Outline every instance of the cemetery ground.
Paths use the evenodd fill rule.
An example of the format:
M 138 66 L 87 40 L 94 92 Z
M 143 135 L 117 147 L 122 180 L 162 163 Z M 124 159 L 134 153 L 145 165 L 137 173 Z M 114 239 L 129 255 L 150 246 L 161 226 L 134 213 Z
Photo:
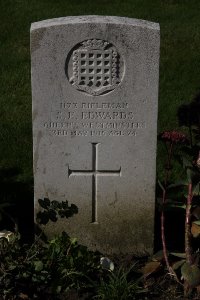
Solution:
M 177 110 L 183 104 L 189 104 L 199 87 L 200 77 L 200 68 L 199 45 L 200 40 L 199 13 L 200 5 L 199 1 L 145 1 L 74 1 L 72 6 L 71 1 L 6 1 L 0 0 L 1 26 L 1 50 L 0 135 L 0 195 L 1 229 L 9 230 L 15 234 L 5 232 L 0 244 L 0 298 L 5 299 L 151 299 L 183 299 L 185 294 L 185 299 L 198 299 L 199 275 L 198 261 L 199 257 L 199 195 L 198 191 L 199 175 L 198 153 L 199 149 L 199 98 L 193 101 L 194 105 L 182 107 L 182 115 L 187 118 L 177 120 Z M 69 15 L 78 15 L 82 14 L 118 15 L 160 22 L 161 32 L 160 79 L 159 104 L 159 132 L 165 131 L 158 146 L 157 171 L 158 175 L 156 220 L 155 225 L 155 253 L 163 248 L 165 249 L 152 257 L 141 258 L 128 255 L 103 258 L 106 254 L 92 253 L 74 239 L 65 234 L 47 242 L 40 232 L 33 244 L 33 202 L 31 108 L 29 37 L 30 22 Z M 52 222 L 60 216 L 57 211 L 48 211 L 52 204 L 42 198 L 41 204 L 47 213 L 43 224 L 47 221 Z M 170 153 L 172 147 L 179 149 L 175 156 L 169 156 L 165 165 L 164 144 L 168 147 Z M 64 217 L 73 215 L 71 203 L 63 203 L 66 213 Z M 182 145 L 184 138 L 173 130 L 184 131 L 191 144 Z M 165 239 L 161 232 L 160 216 L 165 226 L 167 252 L 164 245 Z M 176 163 L 177 159 L 183 163 L 183 168 Z M 185 214 L 189 222 L 185 224 Z M 194 140 L 190 139 L 192 132 Z M 184 126 L 179 129 L 179 124 Z

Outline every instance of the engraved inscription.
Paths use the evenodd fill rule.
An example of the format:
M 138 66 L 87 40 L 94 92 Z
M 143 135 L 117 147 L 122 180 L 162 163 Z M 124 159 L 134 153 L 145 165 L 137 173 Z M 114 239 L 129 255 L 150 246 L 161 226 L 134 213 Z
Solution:
M 54 136 L 83 137 L 121 137 L 125 136 L 132 137 L 136 137 L 141 130 L 145 130 L 146 126 L 146 122 L 138 120 L 135 112 L 131 111 L 129 106 L 131 105 L 126 102 L 60 102 L 52 109 L 49 121 L 44 122 L 43 126 Z
M 127 102 L 118 102 L 120 101 L 112 102 L 79 102 L 75 101 L 71 102 L 68 101 L 57 103 L 52 109 L 49 121 L 43 123 L 43 125 L 52 135 L 60 137 L 105 137 L 136 137 L 140 131 L 146 130 L 146 122 L 144 121 L 138 120 L 136 112 L 131 111 L 131 105 Z
M 114 89 L 120 83 L 122 78 L 124 65 L 121 57 L 115 47 L 109 42 L 98 39 L 90 39 L 79 44 L 70 52 L 67 58 L 68 78 L 70 83 L 78 90 L 86 93 L 92 95 L 96 96 L 104 94 Z
M 98 176 L 121 176 L 121 167 L 117 170 L 99 170 L 98 165 L 98 147 L 99 143 L 91 143 L 92 145 L 92 170 L 73 170 L 68 167 L 68 177 L 73 176 L 91 176 L 92 178 L 92 223 L 97 224 L 98 224 L 97 205 L 97 201 L 98 181 Z

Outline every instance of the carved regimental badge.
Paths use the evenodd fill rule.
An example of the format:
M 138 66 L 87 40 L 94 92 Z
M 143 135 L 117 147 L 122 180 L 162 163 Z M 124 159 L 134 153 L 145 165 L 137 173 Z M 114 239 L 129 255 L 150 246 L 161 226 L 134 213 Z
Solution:
M 123 72 L 123 64 L 122 59 L 114 46 L 109 42 L 98 39 L 90 39 L 79 44 L 71 51 L 68 57 L 67 62 L 67 70 L 69 82 L 78 90 L 96 96 L 104 94 L 116 88 L 117 84 L 118 86 L 121 81 Z

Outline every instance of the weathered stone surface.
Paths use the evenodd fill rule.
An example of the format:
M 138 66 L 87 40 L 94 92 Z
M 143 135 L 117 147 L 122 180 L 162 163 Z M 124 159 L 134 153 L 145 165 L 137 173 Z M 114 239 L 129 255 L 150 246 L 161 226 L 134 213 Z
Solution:
M 129 253 L 144 254 L 152 251 L 153 243 L 154 221 L 157 113 L 159 54 L 159 24 L 129 18 L 94 16 L 78 16 L 47 20 L 31 24 L 31 37 L 32 85 L 33 111 L 34 171 L 35 208 L 38 212 L 38 199 L 46 197 L 51 200 L 68 201 L 78 206 L 78 214 L 71 218 L 48 224 L 45 231 L 50 235 L 55 234 L 64 230 L 92 249 L 97 249 L 105 253 Z

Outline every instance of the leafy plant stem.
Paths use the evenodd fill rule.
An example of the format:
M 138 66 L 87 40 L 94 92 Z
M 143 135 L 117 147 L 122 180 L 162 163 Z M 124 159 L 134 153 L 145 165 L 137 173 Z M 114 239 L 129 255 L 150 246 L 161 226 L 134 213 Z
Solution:
M 165 174 L 164 187 L 162 197 L 162 202 L 163 208 L 161 212 L 161 237 L 163 250 L 163 254 L 164 258 L 169 274 L 175 278 L 178 283 L 179 281 L 177 275 L 171 267 L 169 263 L 169 261 L 167 251 L 165 233 L 165 215 L 164 211 L 166 200 L 166 194 L 167 186 L 170 174 L 171 164 L 172 155 L 173 145 L 173 141 L 172 143 L 171 141 L 170 146 L 168 150 L 167 143 L 165 143 L 167 150 L 167 163 L 165 169 L 166 170 Z
M 28 251 L 27 250 L 27 254 L 24 261 L 25 262 L 29 261 L 33 258 L 39 253 L 37 252 L 33 255 L 29 256 L 32 251 L 37 243 L 39 242 L 42 234 L 40 234 L 35 240 L 33 244 L 32 242 L 32 244 Z
M 169 274 L 175 278 L 177 282 L 179 282 L 178 278 L 175 272 L 174 271 L 171 267 L 169 263 L 169 261 L 167 251 L 165 235 L 165 219 L 164 208 L 161 213 L 161 237 L 163 250 L 163 254 L 164 258 Z M 164 206 L 166 198 L 166 190 L 163 190 L 163 206 Z
M 168 258 L 166 245 L 165 232 L 165 221 L 164 208 L 161 213 L 161 237 L 162 239 L 163 253 L 165 261 L 168 271 L 170 270 L 170 267 Z M 163 205 L 165 204 L 166 190 L 163 190 Z
M 191 265 L 193 262 L 192 252 L 191 239 L 191 208 L 193 195 L 192 192 L 192 183 L 189 183 L 188 188 L 188 193 L 186 206 L 186 210 L 185 227 L 185 245 L 186 261 Z
M 165 143 L 167 150 L 167 164 L 165 168 L 165 174 L 164 187 L 163 191 L 162 200 L 163 208 L 161 212 L 161 236 L 163 249 L 163 253 L 166 265 L 169 272 L 170 273 L 171 273 L 171 269 L 168 258 L 167 251 L 165 235 L 165 219 L 164 208 L 166 201 L 166 190 L 169 177 L 170 164 L 172 153 L 172 142 L 170 145 L 170 149 L 168 149 L 167 144 L 168 143 Z

